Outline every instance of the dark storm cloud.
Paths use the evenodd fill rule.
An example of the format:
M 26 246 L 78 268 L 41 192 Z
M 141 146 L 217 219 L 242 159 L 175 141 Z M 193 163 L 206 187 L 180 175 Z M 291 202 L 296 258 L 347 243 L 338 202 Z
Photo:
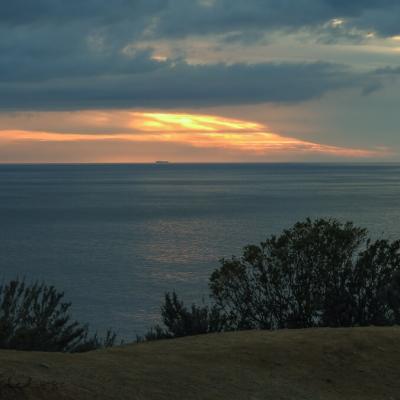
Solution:
M 22 43 L 14 44 L 12 48 L 8 43 L 4 44 L 0 36 L 0 51 L 4 54 L 0 59 L 0 84 L 6 82 L 23 83 L 48 81 L 54 79 L 72 79 L 105 75 L 133 74 L 140 72 L 150 72 L 159 67 L 159 63 L 151 59 L 151 49 L 140 49 L 129 57 L 122 55 L 119 49 L 111 47 L 104 50 L 91 50 L 88 41 L 80 41 L 79 34 L 75 38 L 75 44 L 63 40 L 66 36 L 57 32 L 52 37 L 54 41 L 46 42 L 46 38 L 41 39 L 42 33 L 38 35 L 40 39 L 34 41 L 29 45 Z
M 399 6 L 398 0 L 293 0 L 289 1 L 277 0 L 112 0 L 45 0 L 28 1 L 24 0 L 9 0 L 3 2 L 0 15 L 0 23 L 11 25 L 22 25 L 39 23 L 54 24 L 83 20 L 90 24 L 97 25 L 117 24 L 126 21 L 136 23 L 142 19 L 158 19 L 158 33 L 166 35 L 184 35 L 192 33 L 205 33 L 238 30 L 257 27 L 264 30 L 280 28 L 294 29 L 321 24 L 333 18 L 344 17 L 362 20 L 365 14 L 370 27 L 383 32 L 399 30 L 399 15 L 395 13 Z
M 46 109 L 149 106 L 163 107 L 268 102 L 294 102 L 312 99 L 332 90 L 347 87 L 358 87 L 367 92 L 379 85 L 377 75 L 358 74 L 339 65 L 319 63 L 309 64 L 208 65 L 192 66 L 181 60 L 159 62 L 152 58 L 152 49 L 140 48 L 143 38 L 149 39 L 183 37 L 197 34 L 225 33 L 225 41 L 239 41 L 248 45 L 263 37 L 263 32 L 283 29 L 291 31 L 306 28 L 318 30 L 330 18 L 343 17 L 352 19 L 353 23 L 367 26 L 386 34 L 395 33 L 399 14 L 395 12 L 399 0 L 359 0 L 355 1 L 333 0 L 198 0 L 67 0 L 11 0 L 2 2 L 0 17 L 0 109 Z
M 355 26 L 376 30 L 384 34 L 388 33 L 393 34 L 393 27 L 400 33 L 400 6 L 398 0 L 296 0 L 289 1 L 275 0 L 217 0 L 208 2 L 202 1 L 195 2 L 184 0 L 170 0 L 170 6 L 163 9 L 160 13 L 161 17 L 158 27 L 159 35 L 184 36 L 191 33 L 204 34 L 212 32 L 217 33 L 258 28 L 266 32 L 277 29 L 290 30 L 296 30 L 302 28 L 314 28 L 334 18 L 350 18 Z M 393 20 L 397 20 L 397 27 L 393 25 Z M 380 16 L 373 20 L 370 15 Z
M 21 25 L 41 23 L 50 24 L 58 24 L 66 22 L 81 20 L 90 21 L 97 21 L 102 24 L 119 22 L 126 19 L 133 21 L 137 20 L 146 16 L 153 15 L 159 12 L 168 5 L 168 1 L 162 0 L 70 0 L 4 0 L 1 6 L 0 23 L 11 25 Z
M 230 65 L 223 64 L 194 66 L 183 63 L 160 62 L 158 68 L 148 72 L 82 78 L 51 80 L 45 82 L 1 83 L 0 88 L 2 95 L 0 99 L 0 109 L 41 109 L 123 108 L 136 107 L 173 107 L 202 106 L 226 104 L 240 104 L 264 102 L 285 103 L 299 102 L 315 98 L 335 89 L 354 87 L 366 90 L 374 79 L 373 76 L 354 73 L 349 69 L 339 65 L 322 63 L 302 64 L 266 64 L 248 65 L 244 64 Z

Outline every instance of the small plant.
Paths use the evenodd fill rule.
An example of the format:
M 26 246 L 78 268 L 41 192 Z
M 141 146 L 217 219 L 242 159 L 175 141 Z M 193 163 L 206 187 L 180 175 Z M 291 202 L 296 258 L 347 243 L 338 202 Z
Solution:
M 1 374 L 0 375 L 0 395 L 2 392 L 2 390 L 7 389 L 14 391 L 22 391 L 32 385 L 32 378 L 28 377 L 22 380 L 21 379 L 17 379 L 13 376 L 7 376 L 7 375 L 3 373 Z
M 33 390 L 45 391 L 47 394 L 50 391 L 56 392 L 61 388 L 62 384 L 56 381 L 47 381 L 35 380 L 30 376 L 19 376 L 13 372 L 5 373 L 0 373 L 0 399 L 17 398 L 27 398 L 27 393 Z
M 177 294 L 174 292 L 165 294 L 165 301 L 161 308 L 162 321 L 165 328 L 158 325 L 150 329 L 144 337 L 145 340 L 154 340 L 174 338 L 188 336 L 203 334 L 223 331 L 223 326 L 222 319 L 218 311 L 215 307 L 206 305 L 200 306 L 193 305 L 188 309 L 178 297 Z

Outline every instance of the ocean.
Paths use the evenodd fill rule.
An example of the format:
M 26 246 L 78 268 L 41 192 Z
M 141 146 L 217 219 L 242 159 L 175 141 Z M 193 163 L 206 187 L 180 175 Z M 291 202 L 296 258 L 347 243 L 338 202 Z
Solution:
M 373 237 L 400 238 L 400 165 L 284 164 L 236 164 L 94 165 L 0 165 L 0 278 L 3 282 L 17 276 L 29 281 L 43 281 L 65 292 L 66 299 L 72 302 L 72 315 L 100 333 L 111 327 L 127 340 L 134 339 L 136 334 L 142 334 L 159 319 L 159 308 L 165 292 L 175 290 L 189 303 L 208 300 L 207 284 L 209 275 L 219 264 L 219 259 L 239 254 L 245 244 L 256 243 L 306 217 L 335 217 L 344 221 L 349 220 L 369 229 Z

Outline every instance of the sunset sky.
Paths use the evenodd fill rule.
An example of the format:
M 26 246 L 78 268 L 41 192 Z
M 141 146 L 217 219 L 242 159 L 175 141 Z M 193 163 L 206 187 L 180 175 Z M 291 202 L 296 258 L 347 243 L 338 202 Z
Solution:
M 14 0 L 3 2 L 0 16 L 0 163 L 93 162 L 153 162 L 160 159 L 178 162 L 370 161 L 400 162 L 400 0 L 45 0 Z

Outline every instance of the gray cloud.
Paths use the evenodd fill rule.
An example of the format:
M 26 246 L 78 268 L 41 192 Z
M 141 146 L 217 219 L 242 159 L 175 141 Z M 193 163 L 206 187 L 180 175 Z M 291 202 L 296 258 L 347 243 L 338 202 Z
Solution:
M 172 34 L 180 34 L 238 29 L 248 26 L 252 28 L 258 25 L 261 29 L 288 28 L 296 28 L 325 22 L 329 19 L 338 17 L 361 18 L 365 17 L 378 30 L 386 31 L 388 23 L 391 27 L 396 20 L 398 26 L 399 16 L 392 11 L 399 6 L 398 0 L 293 0 L 289 1 L 275 0 L 212 0 L 208 1 L 194 0 L 115 0 L 111 2 L 107 0 L 37 0 L 33 1 L 19 0 L 6 0 L 2 5 L 0 16 L 0 23 L 9 26 L 15 26 L 37 24 L 58 25 L 82 20 L 93 25 L 114 25 L 126 20 L 133 24 L 142 19 L 159 18 L 160 31 Z M 372 16 L 376 17 L 374 22 Z
M 184 60 L 155 61 L 151 49 L 142 49 L 129 54 L 123 51 L 129 44 L 139 44 L 144 39 L 168 38 L 217 33 L 224 33 L 226 41 L 237 41 L 247 45 L 264 37 L 264 33 L 276 30 L 314 29 L 317 34 L 322 24 L 332 18 L 341 17 L 349 18 L 352 24 L 377 30 L 383 34 L 395 34 L 399 26 L 398 0 L 291 0 L 218 0 L 212 1 L 164 0 L 35 0 L 10 0 L 3 2 L 0 16 L 0 109 L 68 109 L 77 108 L 154 106 L 163 107 L 270 102 L 298 102 L 318 97 L 329 91 L 347 87 L 358 87 L 367 93 L 379 86 L 379 74 L 357 73 L 341 65 L 322 63 L 231 65 L 221 64 L 196 66 L 187 64 Z
M 400 67 L 388 67 L 384 68 L 376 69 L 375 74 L 385 76 L 393 76 L 400 75 Z
M 400 18 L 398 13 L 400 6 L 397 0 L 299 0 L 286 1 L 278 0 L 215 0 L 212 6 L 202 6 L 200 2 L 192 2 L 185 0 L 170 0 L 170 6 L 163 9 L 160 13 L 161 17 L 157 28 L 160 35 L 183 36 L 191 33 L 204 34 L 212 32 L 216 33 L 257 28 L 266 31 L 279 29 L 292 30 L 317 27 L 333 18 L 348 18 L 355 26 L 368 27 L 384 34 L 393 34 L 393 28 L 400 32 Z M 397 21 L 397 26 L 395 27 L 393 20 Z M 375 19 L 370 17 L 375 15 Z
M 149 71 L 114 75 L 104 75 L 71 79 L 56 79 L 43 82 L 10 82 L 0 84 L 1 93 L 0 108 L 4 110 L 29 110 L 97 108 L 162 107 L 186 107 L 228 104 L 243 104 L 264 102 L 283 103 L 300 102 L 316 98 L 330 91 L 342 88 L 357 87 L 366 91 L 379 79 L 376 75 L 356 73 L 350 69 L 340 65 L 324 63 L 280 64 L 262 64 L 248 65 L 244 64 L 228 65 L 222 64 L 193 66 L 183 62 L 174 63 L 166 61 L 158 63 L 158 67 Z
M 37 0 L 33 1 L 19 0 L 5 0 L 2 5 L 2 9 L 0 15 L 0 23 L 10 26 L 30 25 L 35 24 L 59 25 L 61 23 L 69 23 L 83 20 L 92 24 L 96 23 L 102 25 L 119 23 L 123 20 L 135 21 L 147 16 L 151 16 L 158 13 L 164 8 L 168 6 L 168 1 L 162 0 L 113 0 L 112 3 L 108 0 Z

